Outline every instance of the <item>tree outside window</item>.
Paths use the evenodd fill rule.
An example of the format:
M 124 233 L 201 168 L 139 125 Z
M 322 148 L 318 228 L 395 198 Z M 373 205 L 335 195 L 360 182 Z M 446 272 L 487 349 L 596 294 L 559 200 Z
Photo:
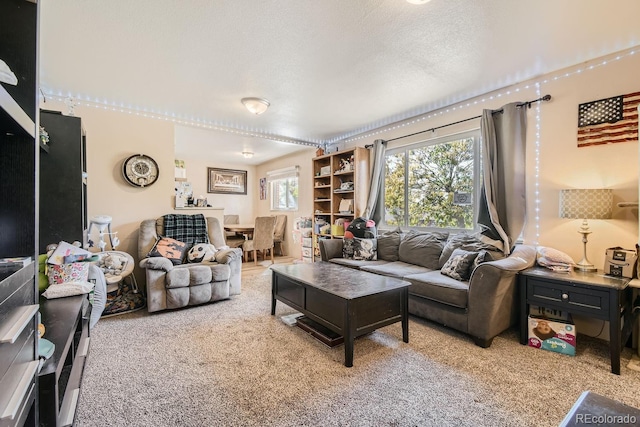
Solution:
M 386 167 L 384 193 L 385 218 L 384 223 L 390 226 L 455 229 L 474 229 L 474 202 L 477 198 L 478 165 L 477 156 L 478 136 L 473 135 L 426 144 L 425 143 L 404 147 L 398 150 L 390 150 L 386 157 Z
M 271 188 L 271 210 L 296 210 L 298 206 L 298 176 L 294 177 L 290 177 L 272 180 L 270 184 Z

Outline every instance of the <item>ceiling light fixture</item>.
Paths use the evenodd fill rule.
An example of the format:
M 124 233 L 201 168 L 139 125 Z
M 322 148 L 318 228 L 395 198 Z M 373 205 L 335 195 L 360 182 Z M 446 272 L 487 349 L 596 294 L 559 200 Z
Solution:
M 242 153 L 243 157 L 248 158 L 252 158 L 254 154 L 253 152 L 249 151 L 243 151 Z
M 424 4 L 429 2 L 431 0 L 407 0 L 408 3 L 419 5 Z
M 261 98 L 251 97 L 243 98 L 242 97 L 241 102 L 246 106 L 247 110 L 256 115 L 259 115 L 265 112 L 270 105 L 270 102 L 265 99 Z

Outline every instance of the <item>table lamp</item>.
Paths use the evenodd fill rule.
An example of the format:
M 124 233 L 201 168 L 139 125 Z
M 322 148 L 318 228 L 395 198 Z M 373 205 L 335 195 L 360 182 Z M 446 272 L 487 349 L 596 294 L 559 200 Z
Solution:
M 610 219 L 612 215 L 613 193 L 611 189 L 565 189 L 560 191 L 560 211 L 559 215 L 561 218 L 576 219 L 584 219 L 578 232 L 582 234 L 583 250 L 583 259 L 575 265 L 575 269 L 581 271 L 596 271 L 597 269 L 587 258 L 587 237 L 591 232 L 587 220 L 590 219 Z

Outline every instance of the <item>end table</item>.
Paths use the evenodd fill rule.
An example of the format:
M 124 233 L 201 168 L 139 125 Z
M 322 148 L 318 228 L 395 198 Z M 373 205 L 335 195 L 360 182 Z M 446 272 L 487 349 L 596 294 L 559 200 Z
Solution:
M 631 334 L 635 316 L 632 312 L 632 298 L 631 289 L 628 285 L 631 279 L 605 275 L 601 269 L 596 272 L 587 272 L 573 271 L 568 273 L 562 272 L 556 272 L 542 267 L 534 267 L 519 273 L 520 306 L 520 343 L 526 346 L 528 335 L 528 317 L 530 304 L 609 321 L 610 327 L 610 346 L 611 372 L 620 375 L 620 356 L 621 350 Z

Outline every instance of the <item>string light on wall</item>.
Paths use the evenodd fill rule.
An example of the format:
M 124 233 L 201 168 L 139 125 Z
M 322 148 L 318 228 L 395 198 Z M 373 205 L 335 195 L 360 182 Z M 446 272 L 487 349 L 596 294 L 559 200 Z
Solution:
M 315 147 L 321 147 L 323 142 L 319 140 L 302 140 L 293 138 L 289 138 L 265 132 L 246 131 L 231 127 L 220 125 L 214 122 L 198 119 L 186 119 L 177 117 L 174 113 L 164 113 L 152 111 L 145 109 L 135 108 L 130 106 L 118 105 L 114 103 L 103 102 L 99 100 L 92 101 L 83 99 L 79 96 L 73 97 L 75 103 L 74 106 L 83 106 L 110 111 L 123 113 L 141 117 L 170 122 L 177 124 L 230 133 L 242 136 L 255 137 L 280 142 Z M 71 97 L 69 95 L 55 94 L 46 90 L 42 91 L 48 100 L 49 98 L 63 102 Z
M 610 56 L 595 63 L 591 63 L 575 70 L 523 85 L 511 86 L 507 89 L 489 97 L 467 102 L 462 101 L 451 107 L 432 113 L 428 112 L 387 125 L 370 125 L 375 131 L 364 133 L 360 130 L 337 137 L 324 140 L 300 140 L 267 133 L 243 131 L 238 129 L 220 125 L 214 122 L 197 119 L 182 119 L 173 114 L 151 112 L 134 108 L 98 100 L 92 101 L 84 100 L 79 96 L 75 97 L 78 106 L 85 106 L 124 113 L 191 126 L 248 136 L 258 137 L 280 142 L 316 147 L 328 146 L 339 143 L 350 143 L 366 139 L 372 139 L 381 134 L 415 124 L 426 120 L 438 118 L 450 113 L 480 105 L 498 98 L 532 88 L 541 89 L 540 85 L 566 78 L 602 67 L 636 54 L 638 50 L 638 45 L 623 52 L 618 53 L 615 57 Z M 44 89 L 43 94 L 47 97 L 63 101 L 71 95 L 55 94 Z M 430 111 L 434 111 L 438 108 L 434 108 Z
M 535 167 L 534 190 L 535 200 L 534 204 L 535 214 L 535 241 L 532 243 L 537 246 L 540 235 L 540 207 L 541 203 L 540 198 L 540 184 L 539 180 L 540 164 L 540 136 L 541 128 L 540 103 L 536 103 L 535 136 L 535 154 L 534 163 Z M 536 94 L 539 98 L 541 95 L 541 88 L 539 83 L 536 83 Z
M 486 97 L 479 100 L 465 102 L 461 100 L 460 104 L 447 109 L 433 113 L 426 113 L 397 122 L 390 125 L 376 127 L 374 132 L 363 133 L 353 132 L 352 135 L 356 134 L 359 136 L 353 136 L 348 135 L 325 141 L 325 143 L 330 145 L 336 143 L 348 143 L 366 139 L 374 139 L 378 135 L 430 119 L 441 117 L 447 113 L 454 111 L 465 109 L 482 104 L 497 98 L 533 88 L 538 88 L 538 85 L 545 84 L 549 82 L 571 77 L 575 75 L 590 71 L 634 55 L 638 52 L 638 45 L 623 52 L 618 53 L 615 57 L 610 56 L 606 59 L 600 60 L 596 63 L 591 63 L 580 68 L 538 81 L 531 82 L 525 85 L 519 84 L 515 87 L 511 86 L 503 92 L 500 92 L 487 98 Z

